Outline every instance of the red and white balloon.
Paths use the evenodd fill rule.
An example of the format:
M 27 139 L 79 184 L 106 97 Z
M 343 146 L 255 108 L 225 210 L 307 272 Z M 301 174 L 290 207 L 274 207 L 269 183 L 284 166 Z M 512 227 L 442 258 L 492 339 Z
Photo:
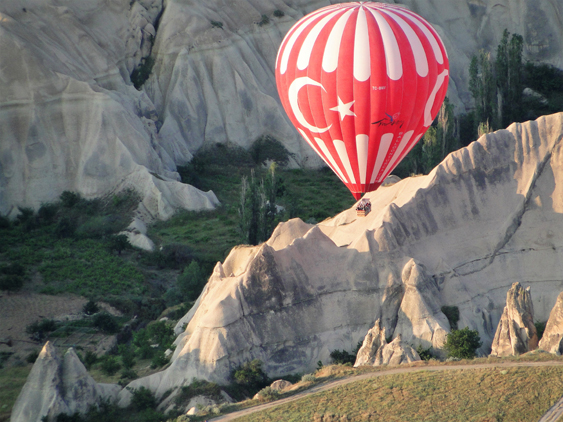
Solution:
M 282 104 L 292 122 L 307 142 L 325 161 L 358 199 L 365 193 L 377 189 L 385 178 L 420 139 L 436 116 L 447 92 L 449 69 L 447 55 L 441 39 L 429 23 L 415 13 L 399 6 L 380 3 L 356 2 L 328 6 L 305 16 L 292 27 L 281 44 L 276 61 L 276 81 Z

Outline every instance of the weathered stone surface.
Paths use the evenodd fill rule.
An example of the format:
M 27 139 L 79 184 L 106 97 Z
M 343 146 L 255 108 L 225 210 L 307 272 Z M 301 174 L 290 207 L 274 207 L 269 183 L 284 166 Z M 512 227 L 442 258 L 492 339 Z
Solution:
M 536 349 L 538 345 L 538 340 L 536 330 L 534 323 L 534 313 L 532 300 L 530 292 L 530 286 L 524 289 L 519 282 L 515 282 L 507 293 L 506 304 L 503 313 L 499 322 L 495 336 L 493 340 L 491 355 L 496 356 L 504 356 L 519 355 Z
M 150 50 L 156 17 L 162 7 L 162 0 L 147 0 L 140 2 L 95 0 L 90 2 L 72 1 L 7 0 L 0 3 L 0 60 L 4 65 L 0 71 L 0 215 L 15 215 L 18 206 L 38 208 L 41 203 L 53 201 L 64 190 L 76 191 L 89 199 L 133 187 L 141 194 L 143 211 L 151 218 L 168 218 L 177 208 L 210 209 L 219 203 L 212 192 L 204 193 L 180 183 L 174 162 L 163 148 L 158 133 L 155 107 L 147 96 L 130 85 L 129 75 Z
M 384 344 L 379 348 L 375 357 L 374 366 L 385 365 L 398 365 L 406 363 L 422 360 L 414 348 L 402 340 L 401 333 L 390 343 Z
M 386 334 L 395 338 L 399 333 L 408 344 L 437 345 L 437 335 L 450 327 L 438 310 L 444 305 L 458 307 L 460 315 L 458 326 L 477 330 L 483 343 L 480 353 L 488 354 L 506 302 L 506 290 L 516 281 L 534 286 L 534 319 L 547 320 L 563 281 L 563 151 L 563 116 L 561 112 L 486 135 L 466 148 L 451 154 L 427 176 L 409 178 L 369 194 L 373 210 L 366 218 L 357 218 L 353 207 L 313 227 L 303 236 L 276 250 L 267 243 L 258 246 L 234 248 L 223 264 L 219 263 L 195 305 L 174 329 L 179 333 L 171 365 L 166 371 L 133 382 L 131 386 L 146 385 L 160 394 L 194 377 L 225 382 L 231 369 L 242 363 L 256 358 L 263 361 L 266 372 L 272 377 L 289 373 L 314 371 L 317 360 L 328 361 L 330 352 L 334 349 L 351 351 L 378 319 Z M 408 309 L 409 297 L 414 298 L 418 311 Z
M 542 337 L 539 343 L 539 348 L 548 352 L 560 355 L 563 353 L 563 291 L 558 296 L 555 304 L 550 314 Z
M 102 399 L 114 398 L 122 387 L 117 385 L 103 384 L 98 384 L 92 379 L 72 348 L 67 351 L 62 360 L 57 354 L 54 346 L 47 342 L 40 353 L 12 410 L 11 422 L 40 422 L 44 416 L 52 418 L 61 413 L 72 414 L 76 412 L 85 413 L 91 405 L 97 403 Z
M 362 345 L 358 351 L 354 367 L 363 366 L 369 366 L 374 364 L 377 352 L 381 346 L 387 344 L 386 340 L 385 329 L 380 327 L 380 321 L 378 318 L 373 327 L 369 330 L 364 339 Z
M 273 382 L 272 382 L 270 386 L 270 387 L 273 391 L 277 391 L 279 392 L 284 390 L 294 385 L 290 382 L 286 380 L 277 380 Z

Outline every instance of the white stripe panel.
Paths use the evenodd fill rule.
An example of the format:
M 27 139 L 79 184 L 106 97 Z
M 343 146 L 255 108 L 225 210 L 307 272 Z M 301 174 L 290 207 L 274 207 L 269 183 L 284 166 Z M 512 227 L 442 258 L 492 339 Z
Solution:
M 304 131 L 302 129 L 298 128 L 298 129 L 302 136 L 316 153 L 322 158 L 318 149 L 315 145 L 308 137 Z
M 342 140 L 334 140 L 333 142 L 340 159 L 344 166 L 347 173 L 348 177 L 352 184 L 355 184 L 356 182 L 350 162 L 346 149 L 345 144 Z
M 392 29 L 383 16 L 377 10 L 370 9 L 370 11 L 376 20 L 380 30 L 383 42 L 385 53 L 387 74 L 390 79 L 394 80 L 398 80 L 402 77 L 403 71 L 401 57 L 398 43 Z
M 349 18 L 354 9 L 350 9 L 340 17 L 329 35 L 323 56 L 322 67 L 324 71 L 329 73 L 337 70 L 340 47 L 344 29 Z
M 422 31 L 430 43 L 435 56 L 436 60 L 439 64 L 443 64 L 444 61 L 441 49 L 435 37 L 428 28 L 428 27 L 421 22 L 417 17 L 410 14 L 406 13 L 401 10 L 394 9 L 394 11 L 400 14 L 404 17 L 408 19 L 412 22 L 416 24 L 418 28 Z
M 389 162 L 386 168 L 378 182 L 381 182 L 387 174 L 391 170 L 391 166 L 402 153 L 403 150 L 410 140 L 414 132 L 413 130 L 406 132 L 400 142 L 395 152 Z
M 432 106 L 434 105 L 436 95 L 438 91 L 441 87 L 449 73 L 446 68 L 437 78 L 436 83 L 427 101 L 424 112 L 424 126 L 429 127 L 433 121 L 431 113 Z
M 414 30 L 403 19 L 397 15 L 389 11 L 385 11 L 401 28 L 407 37 L 414 56 L 416 69 L 419 76 L 423 77 L 427 77 L 429 71 L 428 62 L 425 51 L 421 42 Z
M 305 39 L 300 51 L 297 62 L 297 66 L 299 70 L 303 70 L 307 68 L 309 64 L 311 56 L 312 50 L 319 35 L 321 31 L 326 25 L 333 17 L 341 12 L 341 10 L 336 10 L 323 18 L 319 21 L 309 33 Z
M 360 82 L 363 82 L 369 79 L 371 74 L 370 59 L 369 32 L 365 12 L 363 6 L 358 9 L 355 32 L 354 49 L 353 70 L 354 78 Z
M 387 133 L 382 135 L 379 146 L 378 153 L 375 163 L 370 183 L 374 183 L 384 160 L 388 152 L 393 139 L 394 135 L 393 133 Z
M 314 138 L 317 144 L 329 161 L 331 163 L 326 163 L 330 165 L 331 165 L 333 169 L 341 180 L 345 183 L 348 183 L 344 175 L 335 161 L 327 147 L 322 139 L 316 137 Z
M 360 183 L 365 185 L 366 181 L 367 165 L 368 156 L 369 136 L 365 134 L 356 135 L 356 145 L 359 171 L 360 175 Z
M 321 15 L 328 12 L 327 10 L 326 12 L 315 14 L 310 17 L 302 22 L 298 28 L 294 31 L 287 43 L 285 47 L 281 58 L 281 62 L 280 73 L 283 74 L 287 71 L 289 59 L 290 54 L 293 47 L 298 38 L 305 29 L 310 25 L 312 21 L 316 19 Z

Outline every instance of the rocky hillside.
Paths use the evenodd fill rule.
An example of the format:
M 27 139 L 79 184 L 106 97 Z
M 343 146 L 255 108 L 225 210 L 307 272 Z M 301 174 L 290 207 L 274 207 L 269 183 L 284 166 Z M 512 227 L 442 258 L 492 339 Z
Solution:
M 176 165 L 186 163 L 198 148 L 207 143 L 228 142 L 246 146 L 263 134 L 269 134 L 282 141 L 295 158 L 293 165 L 318 166 L 320 161 L 291 126 L 280 105 L 274 81 L 274 66 L 277 49 L 283 37 L 296 20 L 313 10 L 330 4 L 326 1 L 237 0 L 227 3 L 216 0 L 119 0 L 110 2 L 95 0 L 86 3 L 76 0 L 5 0 L 0 3 L 0 143 L 0 214 L 17 213 L 15 206 L 38 206 L 57 197 L 64 190 L 77 191 L 87 198 L 104 195 L 130 186 L 143 195 L 143 209 L 150 217 L 166 218 L 177 208 L 203 209 L 213 207 L 217 202 L 215 196 L 178 183 Z M 473 0 L 406 0 L 405 4 L 436 26 L 448 49 L 451 67 L 451 81 L 448 96 L 460 112 L 471 103 L 467 90 L 469 58 L 480 48 L 495 49 L 504 28 L 524 36 L 526 58 L 547 62 L 563 68 L 561 50 L 563 5 L 557 0 L 537 2 Z M 148 73 L 153 60 L 152 74 L 139 92 L 133 87 L 130 76 L 135 69 Z
M 374 207 L 367 217 L 357 217 L 353 208 L 312 227 L 296 219 L 280 224 L 269 241 L 259 246 L 235 248 L 223 263 L 219 263 L 195 306 L 177 325 L 178 340 L 172 364 L 166 371 L 133 382 L 132 386 L 146 385 L 160 394 L 195 377 L 223 382 L 227 380 L 230 370 L 243 362 L 256 358 L 262 360 L 269 375 L 312 371 L 319 359 L 328 363 L 330 351 L 337 349 L 352 350 L 377 320 L 386 337 L 396 338 L 400 334 L 403 341 L 414 346 L 440 348 L 451 327 L 441 306 L 458 306 L 460 314 L 459 326 L 477 330 L 483 342 L 481 353 L 489 354 L 506 301 L 506 293 L 515 281 L 532 288 L 533 321 L 546 321 L 562 288 L 563 190 L 563 112 L 486 135 L 466 148 L 451 154 L 427 176 L 410 178 L 368 194 Z

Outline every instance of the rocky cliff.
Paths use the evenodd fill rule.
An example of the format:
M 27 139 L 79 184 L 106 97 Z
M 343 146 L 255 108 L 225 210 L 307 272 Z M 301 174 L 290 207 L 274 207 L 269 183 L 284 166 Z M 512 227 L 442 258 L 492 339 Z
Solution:
M 64 190 L 77 191 L 87 197 L 101 196 L 126 187 L 133 187 L 142 193 L 144 209 L 154 218 L 166 218 L 177 208 L 212 208 L 217 198 L 177 182 L 176 165 L 186 163 L 197 149 L 206 144 L 229 141 L 246 147 L 262 134 L 271 135 L 283 142 L 294 158 L 292 165 L 318 166 L 322 163 L 292 127 L 280 105 L 274 79 L 274 66 L 277 49 L 283 37 L 296 20 L 315 9 L 328 5 L 329 1 L 237 0 L 226 3 L 218 0 L 120 0 L 114 1 L 44 0 L 5 0 L 0 3 L 0 134 L 0 214 L 16 213 L 15 206 L 38 206 L 57 197 Z M 504 29 L 524 35 L 526 59 L 547 61 L 562 68 L 563 4 L 557 0 L 535 2 L 516 0 L 404 0 L 404 4 L 436 26 L 449 52 L 451 75 L 448 95 L 459 113 L 470 105 L 467 84 L 469 59 L 480 48 L 495 50 Z M 156 61 L 151 76 L 139 92 L 131 84 L 130 75 L 149 55 Z
M 120 385 L 104 384 L 99 384 L 94 381 L 72 348 L 67 351 L 62 359 L 57 354 L 54 346 L 47 342 L 40 353 L 16 402 L 12 411 L 10 422 L 41 422 L 43 417 L 48 417 L 50 421 L 60 413 L 72 414 L 77 413 L 86 413 L 89 407 L 107 399 L 114 397 L 121 389 Z
M 563 225 L 563 112 L 486 135 L 466 148 L 451 154 L 427 176 L 410 178 L 368 194 L 373 206 L 368 217 L 357 217 L 353 208 L 311 228 L 297 219 L 281 224 L 269 241 L 259 246 L 235 248 L 223 263 L 219 263 L 195 306 L 179 323 L 177 345 L 170 368 L 161 373 L 132 382 L 132 386 L 147 385 L 159 394 L 194 377 L 225 381 L 231 369 L 243 362 L 256 358 L 261 359 L 270 375 L 311 371 L 319 359 L 328 363 L 330 350 L 352 350 L 378 319 L 385 336 L 395 338 L 400 334 L 406 344 L 438 347 L 450 328 L 440 306 L 458 306 L 460 313 L 459 326 L 478 330 L 483 344 L 481 353 L 488 354 L 505 304 L 506 292 L 515 281 L 533 289 L 533 306 L 536 320 L 547 320 L 562 283 Z

